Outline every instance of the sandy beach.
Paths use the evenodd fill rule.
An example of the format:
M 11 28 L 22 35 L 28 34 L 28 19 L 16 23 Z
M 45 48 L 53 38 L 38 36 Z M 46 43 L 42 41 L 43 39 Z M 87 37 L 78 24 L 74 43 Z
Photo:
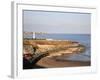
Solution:
M 51 58 L 45 57 L 41 59 L 37 64 L 37 65 L 48 68 L 52 68 L 63 67 L 73 67 L 86 66 L 90 66 L 91 64 L 88 60 L 87 62 L 79 61 L 73 61 L 65 60 L 67 61 L 63 60 L 57 60 L 53 58 Z

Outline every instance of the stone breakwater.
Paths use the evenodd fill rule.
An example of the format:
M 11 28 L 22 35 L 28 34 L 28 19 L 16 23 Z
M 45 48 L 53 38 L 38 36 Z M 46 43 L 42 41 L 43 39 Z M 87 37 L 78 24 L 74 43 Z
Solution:
M 37 53 L 41 53 L 39 54 L 44 53 L 48 53 L 50 54 L 46 57 L 58 56 L 65 55 L 70 54 L 68 55 L 74 54 L 81 53 L 85 51 L 85 46 L 79 43 L 80 42 L 65 40 L 49 40 L 51 41 L 47 40 L 24 40 L 23 45 L 31 45 L 37 49 L 36 52 Z

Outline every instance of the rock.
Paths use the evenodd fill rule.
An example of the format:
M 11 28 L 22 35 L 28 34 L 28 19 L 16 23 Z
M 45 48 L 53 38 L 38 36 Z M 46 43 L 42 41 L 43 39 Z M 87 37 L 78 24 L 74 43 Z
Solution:
M 71 41 L 65 40 L 51 40 L 53 41 L 49 40 L 51 41 L 47 40 L 24 40 L 24 44 L 29 44 L 33 46 L 34 47 L 38 47 L 36 50 L 36 52 L 41 53 L 47 53 L 48 52 L 50 54 L 49 57 L 52 56 L 60 56 L 66 54 L 73 54 L 80 53 L 84 51 L 85 51 L 85 46 L 84 46 L 78 42 Z

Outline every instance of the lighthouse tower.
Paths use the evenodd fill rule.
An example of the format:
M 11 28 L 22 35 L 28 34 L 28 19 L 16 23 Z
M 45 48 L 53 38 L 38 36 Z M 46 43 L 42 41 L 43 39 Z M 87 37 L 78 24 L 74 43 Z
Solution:
M 36 37 L 36 33 L 34 31 L 33 33 L 33 39 L 37 38 Z

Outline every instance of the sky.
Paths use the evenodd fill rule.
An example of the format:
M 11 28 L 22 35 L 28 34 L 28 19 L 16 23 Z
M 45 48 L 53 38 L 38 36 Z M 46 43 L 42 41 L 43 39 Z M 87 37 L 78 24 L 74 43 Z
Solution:
M 61 33 L 76 34 L 90 34 L 91 32 L 91 14 L 87 13 L 81 13 L 69 12 L 71 13 L 67 12 L 53 12 L 47 11 L 49 12 L 45 11 L 34 11 L 24 10 L 23 13 L 23 20 L 24 32 L 37 32 L 52 33 Z

